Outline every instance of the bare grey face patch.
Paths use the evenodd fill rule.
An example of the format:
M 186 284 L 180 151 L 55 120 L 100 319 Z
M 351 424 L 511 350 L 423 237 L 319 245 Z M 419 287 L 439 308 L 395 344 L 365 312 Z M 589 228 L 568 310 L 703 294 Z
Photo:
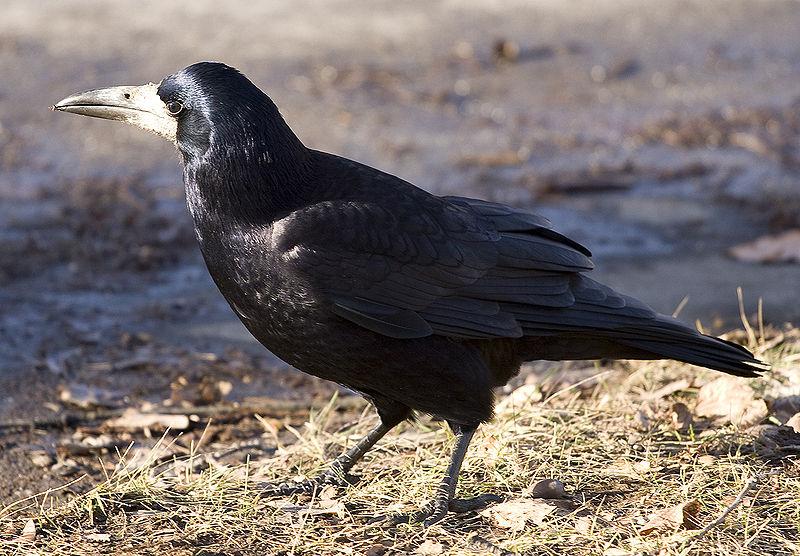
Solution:
M 158 85 L 151 83 L 140 86 L 119 86 L 89 91 L 67 97 L 54 105 L 52 109 L 98 118 L 122 121 L 156 134 L 175 143 L 177 139 L 177 120 L 157 93 Z

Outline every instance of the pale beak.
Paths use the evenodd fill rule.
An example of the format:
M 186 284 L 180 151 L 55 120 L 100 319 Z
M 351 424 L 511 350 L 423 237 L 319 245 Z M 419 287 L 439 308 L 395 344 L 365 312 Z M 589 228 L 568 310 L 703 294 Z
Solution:
M 99 118 L 122 121 L 160 135 L 174 143 L 177 135 L 177 120 L 167 112 L 166 106 L 157 93 L 158 85 L 150 83 L 146 85 L 136 86 L 119 86 L 89 91 L 70 96 L 55 104 L 51 109 Z

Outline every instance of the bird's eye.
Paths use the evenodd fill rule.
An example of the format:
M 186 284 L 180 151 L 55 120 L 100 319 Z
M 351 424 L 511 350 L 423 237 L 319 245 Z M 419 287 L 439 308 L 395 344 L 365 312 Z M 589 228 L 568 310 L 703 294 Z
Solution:
M 166 107 L 169 114 L 173 116 L 177 116 L 183 109 L 183 104 L 179 101 L 174 100 L 166 103 Z

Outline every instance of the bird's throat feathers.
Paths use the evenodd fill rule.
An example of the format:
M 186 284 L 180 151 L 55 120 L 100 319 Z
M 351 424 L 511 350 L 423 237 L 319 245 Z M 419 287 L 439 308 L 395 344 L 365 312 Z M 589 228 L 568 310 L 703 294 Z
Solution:
M 203 96 L 194 98 L 178 124 L 177 142 L 184 161 L 184 175 L 188 205 L 196 221 L 208 218 L 211 214 L 254 222 L 268 222 L 286 210 L 299 191 L 308 169 L 309 152 L 286 123 L 271 99 L 241 75 L 241 81 L 231 88 L 228 80 L 224 89 L 209 91 L 207 76 Z

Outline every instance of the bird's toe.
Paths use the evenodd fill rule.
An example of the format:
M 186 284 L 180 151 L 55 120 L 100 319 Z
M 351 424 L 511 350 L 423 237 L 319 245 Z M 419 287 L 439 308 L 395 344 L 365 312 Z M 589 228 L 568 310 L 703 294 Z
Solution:
M 453 498 L 449 504 L 449 511 L 458 514 L 481 510 L 492 504 L 503 501 L 504 497 L 494 494 L 484 494 L 475 497 L 463 499 Z
M 391 527 L 401 524 L 417 523 L 422 522 L 425 528 L 441 521 L 450 513 L 460 514 L 479 510 L 503 500 L 501 496 L 493 494 L 484 494 L 473 498 L 461 499 L 455 498 L 451 500 L 441 499 L 431 501 L 420 509 L 412 512 L 372 518 L 368 524 L 384 524 Z
M 307 480 L 299 482 L 265 483 L 259 485 L 260 489 L 262 495 L 268 497 L 275 497 L 290 496 L 296 494 L 310 494 L 320 486 L 315 480 Z
M 332 485 L 336 487 L 345 487 L 352 484 L 359 479 L 354 476 L 343 477 L 339 474 L 327 471 L 316 477 L 298 482 L 264 483 L 260 485 L 262 495 L 268 497 L 278 497 L 289 496 L 299 494 L 313 494 L 319 491 L 324 487 L 328 485 Z
M 436 500 L 431 505 L 430 512 L 426 519 L 424 519 L 423 524 L 426 528 L 439 522 L 447 516 L 449 509 L 449 505 L 447 500 L 439 501 L 441 500 Z

